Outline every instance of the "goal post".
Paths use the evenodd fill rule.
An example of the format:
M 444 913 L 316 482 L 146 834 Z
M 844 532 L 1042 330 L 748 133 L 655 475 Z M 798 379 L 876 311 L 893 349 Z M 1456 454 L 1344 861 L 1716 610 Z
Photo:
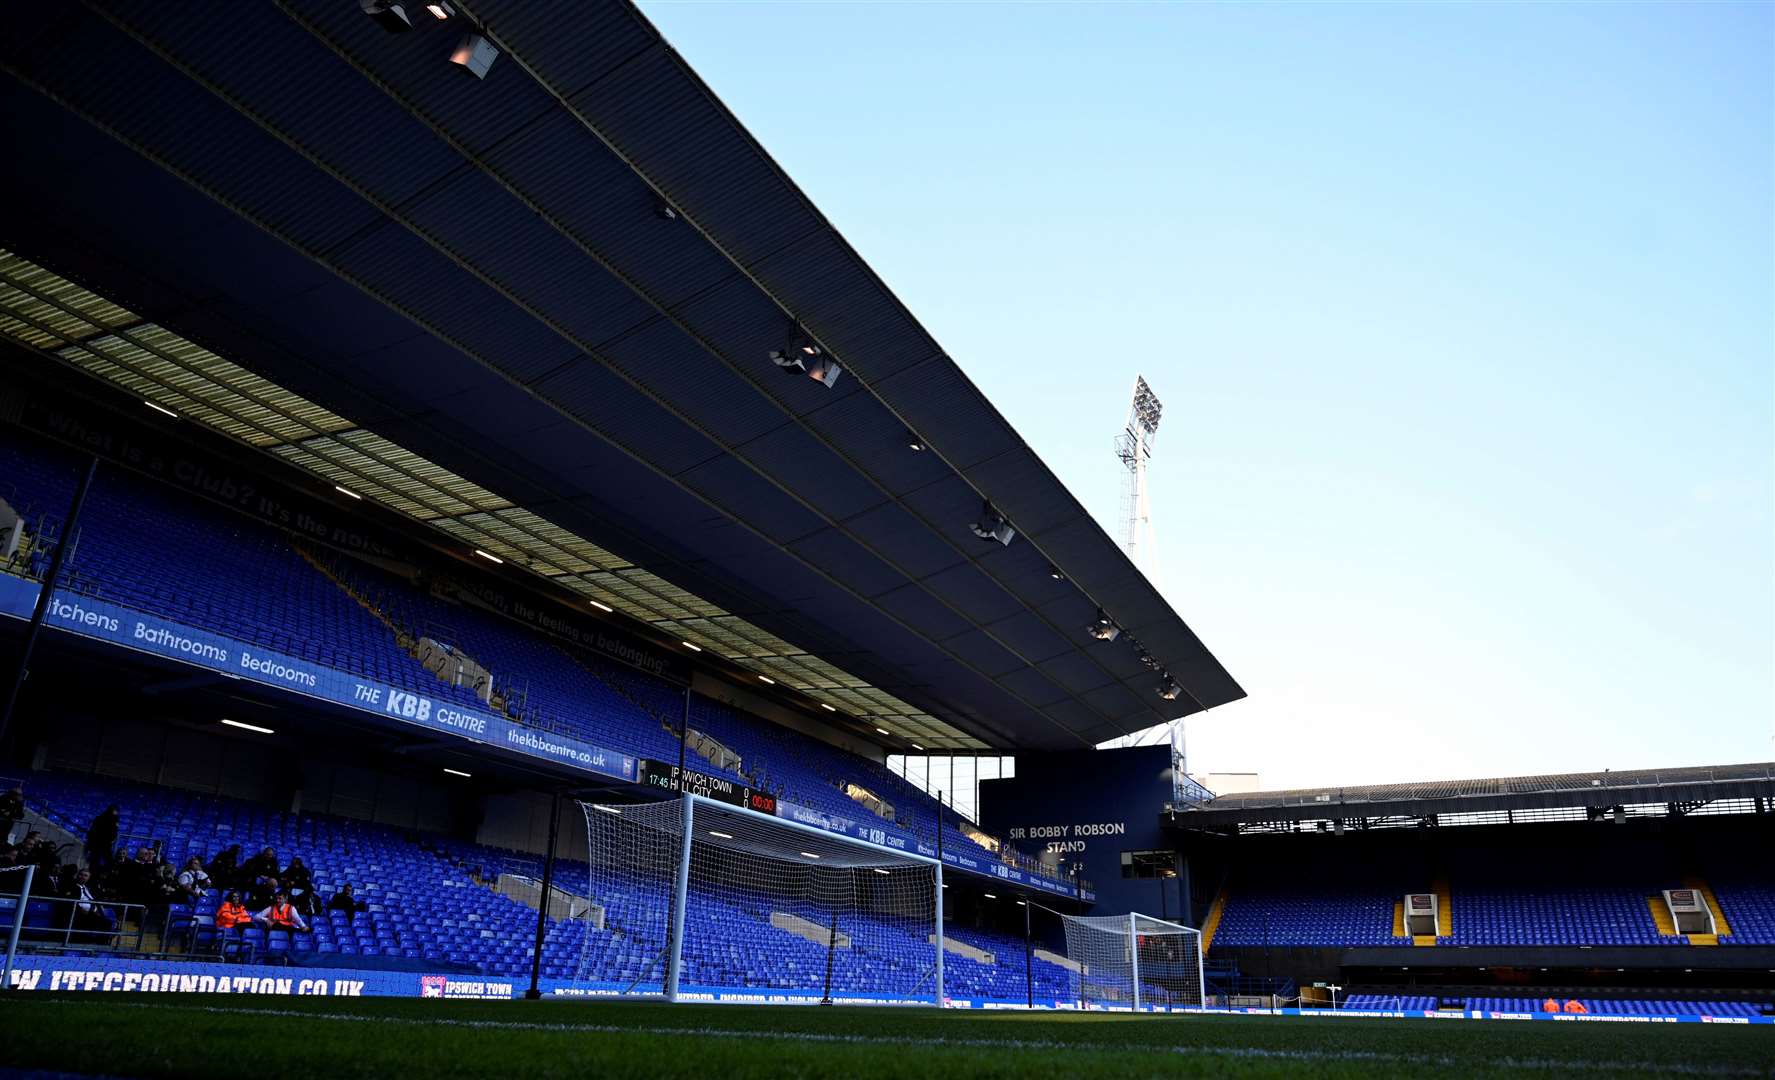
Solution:
M 1182 1005 L 1203 1005 L 1206 1001 L 1200 930 L 1138 913 L 1115 916 L 1062 916 L 1068 959 L 1071 963 L 1078 1006 L 1083 1009 L 1156 1009 Z
M 572 933 L 581 934 L 574 992 L 587 995 L 664 997 L 668 1000 L 943 1004 L 942 876 L 939 862 L 686 792 L 673 800 L 640 804 L 581 803 L 587 827 L 587 910 Z

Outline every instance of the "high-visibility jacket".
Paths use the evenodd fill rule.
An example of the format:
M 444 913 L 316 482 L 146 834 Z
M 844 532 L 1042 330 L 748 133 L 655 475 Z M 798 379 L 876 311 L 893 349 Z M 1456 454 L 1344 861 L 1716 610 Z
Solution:
M 241 903 L 225 902 L 218 909 L 215 915 L 215 923 L 218 928 L 227 929 L 246 924 L 250 922 L 252 918 L 245 906 Z
M 1563 1011 L 1568 1014 L 1587 1014 L 1588 1011 L 1582 1002 L 1575 999 L 1567 1000 Z

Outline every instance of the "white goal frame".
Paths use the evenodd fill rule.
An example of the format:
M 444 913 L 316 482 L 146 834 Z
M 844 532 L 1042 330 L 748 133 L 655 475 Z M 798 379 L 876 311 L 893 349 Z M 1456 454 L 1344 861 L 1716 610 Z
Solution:
M 814 838 L 802 843 L 810 850 L 831 855 L 855 851 L 857 858 L 851 869 L 873 866 L 930 867 L 932 899 L 926 913 L 931 917 L 933 954 L 930 981 L 935 991 L 934 1004 L 940 1008 L 948 1005 L 944 981 L 944 887 L 942 862 L 928 856 L 869 843 L 850 836 L 684 791 L 676 799 L 647 804 L 608 804 L 579 802 L 588 822 L 588 861 L 596 859 L 591 836 L 597 811 L 619 815 L 624 810 L 645 807 L 657 813 L 676 801 L 679 813 L 662 829 L 667 843 L 675 847 L 671 866 L 640 867 L 662 876 L 670 898 L 670 915 L 666 935 L 664 980 L 652 982 L 656 989 L 631 996 L 680 1001 L 685 968 L 686 922 L 693 876 L 693 850 L 700 844 L 718 851 L 755 854 L 764 859 L 781 859 L 793 865 L 794 857 L 749 849 L 732 835 L 750 825 L 763 835 Z M 588 894 L 595 894 L 597 886 L 588 880 Z M 588 869 L 595 875 L 599 864 L 594 860 Z M 597 895 L 589 895 L 594 909 L 599 903 Z M 721 844 L 711 837 L 726 838 Z
M 1067 958 L 1078 965 L 1080 1008 L 1090 1008 L 1087 1000 L 1092 964 L 1101 962 L 1100 956 L 1074 955 L 1088 951 L 1080 944 L 1086 934 L 1118 942 L 1114 949 L 1120 954 L 1107 962 L 1112 966 L 1108 976 L 1119 982 L 1122 973 L 1113 970 L 1113 965 L 1125 964 L 1129 998 L 1125 1007 L 1139 1012 L 1151 1003 L 1143 1001 L 1140 943 L 1143 937 L 1170 936 L 1189 941 L 1194 951 L 1195 983 L 1195 1001 L 1186 1004 L 1207 1005 L 1207 994 L 1201 930 L 1134 911 L 1122 916 L 1062 916 L 1067 942 Z M 1099 970 L 1097 982 L 1102 986 L 1105 973 Z

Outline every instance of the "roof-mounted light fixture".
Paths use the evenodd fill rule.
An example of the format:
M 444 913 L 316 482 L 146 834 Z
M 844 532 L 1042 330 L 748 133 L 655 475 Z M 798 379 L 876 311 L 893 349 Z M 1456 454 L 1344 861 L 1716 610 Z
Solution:
M 1120 629 L 1114 622 L 1100 607 L 1094 619 L 1086 628 L 1086 632 L 1096 640 L 1105 641 L 1114 641 L 1121 633 Z
M 403 33 L 413 29 L 413 23 L 404 3 L 393 0 L 360 0 L 360 10 L 388 33 Z
M 476 79 L 484 79 L 501 52 L 484 34 L 476 30 L 464 34 L 457 47 L 448 59 Z
M 995 541 L 1007 547 L 1016 535 L 1015 530 L 1006 517 L 995 508 L 989 501 L 984 501 L 982 507 L 980 520 L 971 525 L 971 530 L 976 537 L 986 541 Z
M 804 375 L 830 388 L 834 386 L 842 372 L 842 367 L 834 360 L 798 325 L 792 328 L 789 341 L 783 346 L 770 352 L 770 360 L 788 375 Z

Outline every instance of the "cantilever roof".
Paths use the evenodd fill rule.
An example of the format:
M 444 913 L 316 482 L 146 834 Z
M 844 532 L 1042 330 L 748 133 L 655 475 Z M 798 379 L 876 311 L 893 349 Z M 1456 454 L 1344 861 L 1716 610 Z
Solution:
M 1459 813 L 1493 809 L 1608 805 L 1722 798 L 1775 797 L 1775 761 L 1715 766 L 1591 772 L 1378 785 L 1296 789 L 1226 795 L 1176 813 L 1171 820 L 1181 825 L 1374 817 L 1401 814 Z
M 175 5 L 23 9 L 0 47 L 0 102 L 21 147 L 4 171 L 2 244 L 136 316 L 166 350 L 197 349 L 232 363 L 230 393 L 250 388 L 302 416 L 208 417 L 220 429 L 239 424 L 302 466 L 376 485 L 385 501 L 479 546 L 502 543 L 563 578 L 601 581 L 603 602 L 701 632 L 720 650 L 812 690 L 856 692 L 846 709 L 870 717 L 904 705 L 900 734 L 927 746 L 1080 747 L 1244 696 L 1215 658 L 920 325 L 630 4 L 477 0 L 456 6 L 494 37 L 503 54 L 485 81 L 468 79 L 443 60 L 461 25 L 386 35 L 349 3 L 230 6 L 227 19 L 191 19 Z M 798 322 L 845 366 L 835 389 L 781 377 L 765 357 Z M 985 499 L 1007 515 L 1020 534 L 1010 547 L 981 543 L 968 531 Z M 1128 639 L 1137 638 L 1185 691 L 1167 702 Z M 1124 641 L 1105 646 L 1082 632 L 1099 606 L 1125 628 Z

